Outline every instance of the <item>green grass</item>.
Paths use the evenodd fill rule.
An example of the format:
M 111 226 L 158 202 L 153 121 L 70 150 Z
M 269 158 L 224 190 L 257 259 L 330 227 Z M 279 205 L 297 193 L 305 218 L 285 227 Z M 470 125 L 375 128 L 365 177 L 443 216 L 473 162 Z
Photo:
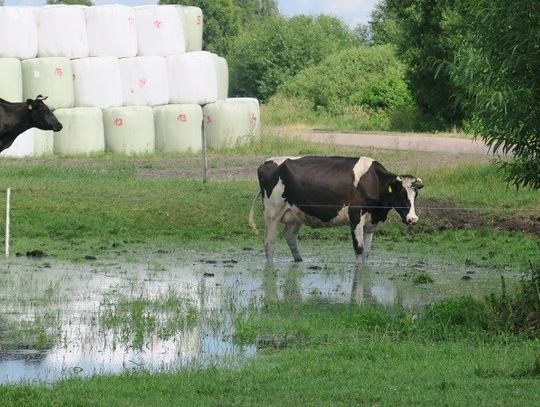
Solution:
M 433 308 L 424 315 L 408 315 L 398 310 L 379 307 L 352 307 L 347 305 L 274 303 L 243 322 L 238 340 L 260 337 L 282 338 L 278 346 L 270 346 L 267 339 L 256 358 L 231 368 L 188 369 L 175 374 L 155 374 L 141 373 L 96 377 L 86 380 L 74 379 L 62 381 L 51 386 L 0 386 L 0 403 L 5 406 L 48 405 L 124 405 L 128 406 L 167 405 L 213 406 L 290 405 L 324 406 L 329 405 L 431 405 L 471 406 L 486 405 L 525 406 L 537 405 L 540 400 L 537 390 L 540 357 L 538 340 L 527 341 L 517 337 L 485 334 L 489 328 L 483 325 L 477 303 L 467 298 Z
M 253 179 L 214 181 L 204 184 L 196 179 L 184 179 L 174 176 L 150 178 L 137 176 L 143 170 L 173 170 L 179 168 L 198 168 L 198 157 L 153 155 L 137 158 L 104 155 L 86 159 L 58 159 L 6 160 L 0 169 L 0 184 L 12 187 L 12 252 L 25 253 L 30 250 L 40 249 L 53 256 L 75 260 L 121 245 L 150 244 L 155 248 L 208 242 L 216 245 L 224 241 L 253 246 L 260 245 L 260 236 L 255 236 L 246 223 L 253 196 L 257 190 L 255 168 L 266 156 L 285 154 L 362 154 L 362 148 L 356 149 L 312 144 L 296 140 L 288 141 L 274 137 L 265 137 L 255 144 L 209 157 L 215 167 L 253 166 Z M 433 169 L 433 161 L 440 158 L 426 153 L 392 152 L 369 150 L 369 154 L 381 160 L 387 168 L 397 172 L 411 172 L 423 178 L 426 185 L 417 203 L 421 220 L 419 226 L 408 230 L 393 216 L 376 236 L 374 245 L 420 257 L 430 254 L 475 264 L 496 267 L 525 266 L 534 251 L 538 239 L 521 233 L 497 230 L 497 217 L 522 219 L 540 212 L 540 191 L 509 189 L 494 167 L 484 164 L 448 164 Z M 483 220 L 473 228 L 446 225 L 448 213 L 435 211 L 424 217 L 422 207 L 454 207 L 471 209 L 471 213 Z M 323 230 L 303 228 L 302 238 L 350 240 L 349 232 L 343 228 Z M 258 224 L 262 227 L 261 204 L 257 202 Z M 3 215 L 0 226 L 3 230 Z

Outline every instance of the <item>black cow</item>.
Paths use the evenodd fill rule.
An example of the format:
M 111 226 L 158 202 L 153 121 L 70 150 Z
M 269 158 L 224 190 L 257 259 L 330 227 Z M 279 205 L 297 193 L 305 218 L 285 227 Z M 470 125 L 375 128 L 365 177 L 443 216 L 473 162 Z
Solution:
M 279 157 L 268 159 L 258 169 L 260 191 L 257 197 L 263 195 L 265 226 L 264 244 L 268 266 L 272 265 L 274 249 L 279 223 L 285 223 L 285 237 L 295 261 L 302 261 L 297 245 L 297 234 L 303 224 L 315 227 L 350 225 L 357 262 L 365 262 L 368 256 L 374 231 L 387 217 L 388 213 L 392 208 L 396 210 L 405 224 L 412 225 L 417 223 L 418 218 L 415 212 L 415 200 L 419 190 L 423 187 L 422 180 L 410 175 L 399 176 L 388 171 L 378 161 L 365 157 L 327 157 L 308 156 L 304 157 Z M 250 213 L 250 224 L 255 228 L 253 209 L 255 198 Z
M 35 100 L 29 99 L 25 102 L 15 103 L 0 99 L 0 152 L 10 147 L 16 138 L 20 134 L 29 129 L 35 127 L 42 130 L 52 130 L 56 132 L 62 130 L 62 125 L 43 101 L 48 98 L 38 95 Z

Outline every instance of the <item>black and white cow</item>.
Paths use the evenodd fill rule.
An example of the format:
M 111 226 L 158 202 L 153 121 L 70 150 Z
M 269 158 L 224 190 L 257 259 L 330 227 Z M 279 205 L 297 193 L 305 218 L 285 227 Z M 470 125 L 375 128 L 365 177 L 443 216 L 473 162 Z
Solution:
M 10 147 L 18 135 L 33 127 L 43 130 L 52 130 L 56 132 L 62 130 L 62 125 L 43 101 L 48 98 L 40 95 L 35 100 L 29 99 L 25 102 L 13 103 L 0 98 L 0 152 Z
M 379 162 L 367 157 L 328 157 L 307 156 L 303 157 L 277 157 L 266 160 L 258 169 L 258 176 L 260 191 L 253 203 L 250 214 L 250 225 L 255 228 L 253 207 L 258 196 L 263 196 L 265 227 L 264 243 L 268 267 L 272 265 L 279 223 L 285 223 L 285 237 L 295 262 L 303 261 L 298 251 L 297 238 L 299 230 L 303 224 L 313 227 L 323 227 L 349 225 L 352 233 L 353 245 L 358 263 L 366 261 L 370 251 L 373 234 L 379 225 L 387 219 L 388 212 L 392 209 L 396 210 L 405 224 L 414 225 L 418 220 L 415 210 L 415 202 L 418 192 L 423 186 L 422 180 L 410 175 L 396 175 L 386 170 Z

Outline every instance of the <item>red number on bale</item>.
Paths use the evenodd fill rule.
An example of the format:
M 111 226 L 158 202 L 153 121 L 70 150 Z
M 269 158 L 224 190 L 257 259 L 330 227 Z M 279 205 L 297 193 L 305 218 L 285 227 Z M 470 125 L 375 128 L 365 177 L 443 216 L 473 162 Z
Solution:
M 114 125 L 118 127 L 123 126 L 124 123 L 122 118 L 116 118 L 113 123 L 114 123 Z
M 180 114 L 177 116 L 177 120 L 181 122 L 187 122 L 188 119 L 186 114 Z

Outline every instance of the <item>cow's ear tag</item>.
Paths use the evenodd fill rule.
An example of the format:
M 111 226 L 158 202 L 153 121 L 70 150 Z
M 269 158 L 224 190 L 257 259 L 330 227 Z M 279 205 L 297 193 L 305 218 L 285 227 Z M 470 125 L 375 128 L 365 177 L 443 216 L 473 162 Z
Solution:
M 388 192 L 391 193 L 392 193 L 392 188 L 390 185 L 388 188 Z
M 28 106 L 28 110 L 32 110 L 32 105 L 29 104 Z

